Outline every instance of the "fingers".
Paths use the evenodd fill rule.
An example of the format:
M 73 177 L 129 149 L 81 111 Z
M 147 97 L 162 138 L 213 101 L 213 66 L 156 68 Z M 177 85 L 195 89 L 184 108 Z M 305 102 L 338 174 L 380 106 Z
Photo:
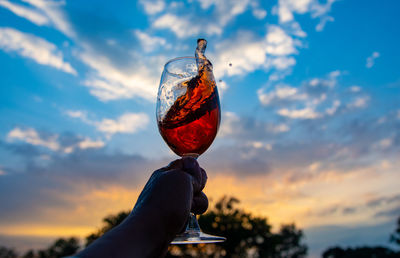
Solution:
M 202 191 L 204 188 L 206 184 L 208 177 L 205 170 L 202 168 L 200 168 L 201 173 L 202 177 L 201 187 L 200 191 Z
M 208 206 L 208 199 L 206 195 L 202 192 L 198 193 L 199 194 L 194 195 L 192 203 L 191 212 L 193 212 L 195 214 L 201 214 L 205 212 L 207 210 Z
M 178 159 L 173 161 L 165 167 L 165 170 L 176 169 L 183 169 L 183 163 L 182 159 Z
M 204 169 L 201 168 L 198 163 L 197 160 L 191 157 L 183 157 L 183 158 L 172 161 L 169 165 L 162 169 L 165 170 L 163 171 L 176 169 L 178 170 L 182 170 L 186 172 L 192 176 L 193 180 L 193 190 L 194 194 L 201 192 L 205 186 L 205 185 L 207 181 L 207 175 Z
M 183 166 L 183 170 L 190 174 L 193 178 L 193 188 L 194 194 L 201 192 L 204 187 L 207 180 L 207 176 L 204 170 L 205 169 L 200 168 L 200 167 L 196 159 L 189 157 L 184 157 L 182 158 Z

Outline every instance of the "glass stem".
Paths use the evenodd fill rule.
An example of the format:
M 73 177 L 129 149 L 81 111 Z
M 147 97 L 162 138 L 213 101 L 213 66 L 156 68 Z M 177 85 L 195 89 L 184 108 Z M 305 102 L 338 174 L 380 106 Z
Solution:
M 192 233 L 199 232 L 201 231 L 195 214 L 194 213 L 190 213 L 188 222 L 186 228 L 186 232 Z
M 183 154 L 182 157 L 191 157 L 197 160 L 199 156 L 199 154 L 193 153 L 185 153 L 187 154 Z

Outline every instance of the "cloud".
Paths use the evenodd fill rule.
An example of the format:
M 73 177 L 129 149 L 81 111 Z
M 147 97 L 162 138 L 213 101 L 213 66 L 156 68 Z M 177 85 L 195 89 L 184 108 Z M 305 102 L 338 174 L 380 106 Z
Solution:
M 18 141 L 27 143 L 31 145 L 43 147 L 52 151 L 64 153 L 71 153 L 77 149 L 81 149 L 82 150 L 91 148 L 95 149 L 104 147 L 104 142 L 100 140 L 92 140 L 86 137 L 85 138 L 78 136 L 67 134 L 62 135 L 45 133 L 46 132 L 39 132 L 32 128 L 23 129 L 16 127 L 7 134 L 7 140 L 10 142 Z M 28 152 L 32 154 L 35 153 L 35 150 L 27 149 Z
M 2 206 L 0 213 L 0 234 L 15 235 L 43 235 L 56 237 L 65 236 L 69 234 L 76 234 L 83 237 L 93 231 L 104 216 L 122 210 L 127 210 L 131 208 L 146 180 L 151 175 L 152 171 L 168 163 L 151 162 L 137 155 L 109 154 L 100 149 L 88 149 L 67 155 L 54 154 L 49 162 L 44 166 L 31 164 L 17 172 L 4 175 L 4 179 L 0 180 L 0 202 Z M 5 196 L 14 196 L 11 199 Z
M 76 32 L 71 24 L 62 8 L 65 4 L 65 1 L 23 0 L 38 12 L 42 14 L 50 22 L 44 25 L 51 25 L 74 41 L 81 50 L 75 51 L 77 57 L 91 69 L 82 83 L 90 89 L 90 93 L 102 101 L 114 100 L 124 98 L 140 97 L 151 101 L 155 101 L 160 71 L 147 67 L 158 67 L 162 68 L 160 56 L 151 58 L 136 55 L 141 52 L 139 51 L 134 55 L 124 47 L 123 54 L 126 59 L 135 60 L 147 60 L 145 65 L 132 61 L 128 64 L 121 65 L 121 57 L 109 54 L 98 46 L 96 42 L 90 42 L 89 37 L 85 34 Z M 63 71 L 76 75 L 76 70 L 68 63 L 63 61 L 62 53 L 56 49 L 56 46 L 46 41 L 29 34 L 23 34 L 13 29 L 2 29 L 0 32 L 0 47 L 8 51 L 16 51 L 21 55 L 33 59 L 39 63 L 52 66 Z M 151 37 L 155 44 L 162 44 L 162 39 Z M 140 35 L 141 39 L 149 35 L 141 33 Z M 150 45 L 146 45 L 145 49 L 150 51 Z M 157 45 L 151 45 L 153 48 Z
M 258 96 L 260 101 L 262 105 L 269 105 L 280 101 L 289 100 L 304 100 L 308 98 L 308 95 L 305 93 L 300 93 L 298 89 L 287 85 L 279 85 L 275 87 L 275 89 L 269 92 L 265 92 L 261 89 L 260 91 L 259 89 Z
M 100 131 L 106 133 L 110 135 L 117 133 L 134 133 L 139 130 L 143 129 L 147 126 L 149 122 L 149 118 L 146 114 L 142 113 L 125 113 L 119 117 L 115 120 L 109 119 L 104 119 L 96 124 L 96 128 Z
M 178 16 L 173 14 L 167 13 L 158 18 L 153 22 L 152 27 L 160 29 L 168 29 L 175 33 L 176 36 L 180 38 L 184 38 L 196 35 L 201 32 L 205 32 L 209 35 L 218 35 L 222 33 L 222 30 L 218 27 L 212 24 L 193 23 L 190 21 L 190 17 Z
M 276 114 L 291 119 L 321 119 L 341 113 L 345 113 L 358 108 L 365 108 L 370 98 L 366 93 L 360 94 L 361 88 L 354 86 L 349 88 L 353 95 L 346 94 L 341 91 L 338 86 L 338 77 L 343 73 L 336 70 L 321 78 L 312 78 L 301 83 L 300 86 L 293 86 L 281 83 L 277 83 L 270 81 L 263 87 L 257 91 L 259 101 L 261 105 L 272 110 L 276 110 Z
M 354 85 L 355 86 L 351 86 L 350 89 L 351 92 L 356 93 L 361 91 L 361 87 Z
M 279 112 L 277 112 L 279 115 L 295 119 L 315 119 L 321 117 L 321 115 L 310 107 L 305 107 L 307 108 L 299 109 L 295 109 L 291 110 L 284 108 L 277 111 Z
M 146 128 L 149 122 L 149 118 L 147 114 L 143 113 L 125 113 L 114 120 L 109 118 L 105 118 L 99 121 L 92 120 L 87 117 L 87 113 L 83 111 L 75 110 L 69 110 L 64 113 L 69 116 L 73 118 L 78 118 L 85 123 L 96 127 L 97 130 L 104 133 L 110 138 L 113 134 L 120 133 L 127 133 L 131 134 L 135 133 L 140 130 L 142 130 Z
M 327 14 L 331 9 L 332 4 L 338 0 L 329 0 L 322 4 L 317 0 L 279 0 L 278 5 L 273 8 L 273 12 L 279 16 L 279 22 L 284 24 L 287 23 L 291 23 L 295 22 L 294 19 L 294 13 L 301 14 L 310 13 L 312 18 L 320 18 L 320 21 L 316 27 L 316 31 L 322 31 L 328 21 L 334 21 L 334 18 L 327 15 Z
M 216 50 L 217 56 L 213 60 L 213 64 L 216 77 L 220 78 L 226 75 L 230 76 L 235 75 L 244 75 L 262 67 L 267 59 L 265 45 L 262 40 L 256 38 L 249 32 L 240 32 L 241 36 L 233 39 L 228 39 L 221 42 L 216 45 Z M 229 64 L 233 64 L 230 67 Z
M 257 120 L 251 117 L 244 116 L 240 116 L 233 112 L 222 112 L 221 126 L 219 131 L 218 136 L 223 138 L 234 139 L 245 142 L 255 142 L 257 141 L 277 139 L 277 135 L 290 131 L 290 127 L 286 123 L 280 122 L 265 122 Z
M 13 3 L 10 2 L 6 0 L 2 0 L 1 2 L 0 0 L 0 6 L 1 6 L 9 10 L 15 14 L 26 19 L 39 26 L 45 25 L 49 25 L 50 21 L 47 16 L 44 15 L 40 12 L 31 8 L 28 8 L 24 6 Z
M 334 101 L 331 107 L 327 108 L 325 112 L 327 113 L 325 114 L 331 115 L 335 114 L 339 107 L 340 107 L 341 103 L 339 100 L 334 100 Z
M 157 49 L 159 47 L 168 45 L 166 39 L 159 37 L 155 36 L 151 36 L 148 34 L 139 30 L 135 30 L 134 33 L 136 36 L 140 41 L 140 43 L 145 52 L 151 52 Z
M 213 0 L 209 1 L 198 1 L 203 10 L 214 8 L 213 15 L 214 19 L 212 21 L 219 25 L 222 31 L 224 27 L 236 17 L 241 14 L 247 10 L 251 8 L 253 16 L 257 19 L 261 19 L 265 18 L 266 14 L 267 14 L 265 10 L 259 7 L 259 1 L 254 0 L 234 1 L 224 0 L 218 1 Z
M 65 1 L 39 0 L 21 0 L 29 5 L 29 7 L 13 3 L 6 0 L 0 1 L 0 6 L 1 6 L 9 10 L 15 14 L 30 21 L 31 22 L 39 26 L 48 26 L 52 25 L 58 30 L 67 36 L 73 38 L 76 36 L 75 33 L 66 17 L 66 16 L 61 7 L 65 5 Z
M 375 62 L 376 59 L 380 57 L 380 53 L 375 51 L 376 52 L 371 53 L 373 54 L 367 58 L 366 63 L 366 68 L 372 68 L 374 66 Z
M 222 122 L 219 131 L 218 136 L 220 137 L 224 137 L 228 135 L 233 134 L 235 128 L 235 124 L 240 122 L 240 118 L 235 113 L 231 112 L 223 112 L 222 117 Z
M 74 38 L 76 35 L 71 25 L 61 7 L 65 5 L 64 1 L 39 0 L 38 0 L 22 0 L 25 2 L 35 7 L 39 10 L 45 14 L 55 28 L 63 33 L 69 37 Z
M 19 55 L 33 60 L 39 64 L 49 66 L 70 74 L 77 75 L 76 71 L 69 63 L 64 61 L 62 53 L 59 51 L 55 45 L 43 39 L 38 37 L 31 34 L 24 33 L 20 31 L 10 28 L 0 28 L 0 48 L 7 52 L 15 52 Z
M 42 146 L 52 150 L 55 151 L 59 150 L 60 146 L 58 142 L 57 141 L 58 136 L 54 135 L 45 138 L 39 135 L 39 134 L 35 129 L 31 128 L 29 128 L 25 130 L 21 129 L 18 127 L 16 127 L 8 133 L 7 138 L 9 141 L 18 140 L 23 141 L 33 145 Z
M 86 112 L 77 110 L 67 110 L 65 113 L 69 116 L 73 118 L 79 118 L 84 121 L 86 122 L 90 120 L 87 119 L 87 115 Z
M 333 22 L 334 20 L 334 18 L 329 16 L 326 16 L 321 18 L 319 23 L 317 24 L 315 30 L 316 28 L 316 31 L 320 32 L 321 30 L 322 32 L 327 22 Z
M 262 9 L 254 9 L 252 12 L 253 16 L 257 18 L 258 19 L 262 20 L 263 19 L 267 16 L 267 11 L 266 11 Z
M 361 96 L 354 99 L 353 102 L 349 103 L 348 106 L 350 108 L 365 108 L 367 105 L 370 98 L 369 96 Z
M 196 8 L 193 12 L 185 5 L 170 4 L 165 13 L 153 19 L 152 26 L 153 28 L 170 30 L 179 38 L 185 38 L 196 35 L 205 34 L 210 36 L 215 35 L 220 35 L 224 32 L 224 28 L 239 15 L 250 9 L 253 15 L 257 19 L 264 19 L 267 13 L 264 9 L 260 8 L 259 1 L 254 0 L 236 1 L 226 1 L 228 0 L 217 1 L 211 0 L 213 1 L 198 1 L 200 5 L 201 11 Z M 150 15 L 154 17 L 154 15 L 162 11 L 156 11 L 154 12 L 146 12 Z M 161 4 L 161 1 L 157 1 L 157 6 L 165 6 L 165 4 Z M 206 15 L 203 15 L 205 12 L 210 12 Z M 154 4 L 152 1 L 149 5 L 149 6 Z M 187 15 L 188 11 L 192 14 Z
M 295 44 L 293 38 L 288 35 L 283 29 L 278 26 L 272 25 L 271 24 L 268 28 L 268 33 L 266 36 L 266 52 L 269 54 L 276 56 L 283 56 L 287 55 L 294 54 L 297 52 L 295 48 Z
M 157 87 L 159 82 L 159 78 L 161 71 L 158 74 L 158 69 L 150 69 L 150 67 L 157 67 L 162 70 L 160 59 L 138 57 L 138 60 L 145 59 L 147 63 L 142 65 L 130 63 L 124 67 L 119 67 L 113 63 L 113 60 L 106 56 L 88 47 L 87 49 L 79 54 L 79 58 L 88 66 L 92 69 L 83 82 L 84 85 L 90 88 L 90 93 L 98 98 L 102 101 L 106 101 L 136 97 L 140 97 L 153 102 L 156 100 Z M 132 56 L 133 60 L 137 59 Z
M 251 31 L 239 31 L 235 37 L 224 40 L 217 44 L 213 62 L 215 72 L 217 78 L 225 76 L 242 75 L 252 72 L 258 69 L 263 69 L 268 70 L 272 69 L 283 70 L 292 67 L 297 61 L 290 55 L 297 54 L 296 47 L 300 45 L 300 43 L 294 39 L 280 27 L 275 25 L 271 25 L 267 27 L 267 32 L 264 38 L 256 37 Z
M 161 0 L 140 0 L 139 3 L 143 6 L 146 13 L 150 15 L 153 15 L 161 12 L 165 9 L 166 5 L 165 1 Z
M 94 141 L 88 138 L 85 138 L 85 139 L 79 142 L 78 144 L 79 148 L 85 150 L 83 149 L 96 148 L 101 148 L 105 145 L 103 141 L 99 140 Z
M 124 48 L 124 57 L 130 60 L 146 60 L 146 64 L 131 61 L 128 65 L 126 64 L 121 65 L 121 58 L 114 55 L 109 55 L 102 49 L 94 43 L 87 40 L 87 35 L 83 35 L 77 34 L 61 7 L 66 3 L 62 1 L 24 0 L 45 16 L 56 29 L 63 33 L 71 39 L 76 41 L 76 43 L 82 50 L 76 51 L 76 56 L 91 69 L 82 83 L 90 89 L 90 93 L 102 101 L 106 101 L 126 98 L 139 97 L 146 99 L 150 101 L 155 101 L 158 83 L 161 72 L 156 69 L 151 69 L 148 67 L 158 67 L 162 69 L 162 63 L 165 59 L 159 56 L 153 57 L 148 57 L 138 56 L 139 51 L 132 53 Z M 0 33 L 0 47 L 9 51 L 17 51 L 19 54 L 32 59 L 39 63 L 52 66 L 69 73 L 76 75 L 76 70 L 68 63 L 63 61 L 62 53 L 56 49 L 54 45 L 46 41 L 29 34 L 22 34 L 15 30 L 11 29 L 3 29 Z M 163 43 L 163 39 L 156 37 L 150 37 L 153 43 L 152 48 Z M 142 40 L 150 36 L 142 33 L 137 33 Z M 144 49 L 150 50 L 150 46 L 148 43 Z

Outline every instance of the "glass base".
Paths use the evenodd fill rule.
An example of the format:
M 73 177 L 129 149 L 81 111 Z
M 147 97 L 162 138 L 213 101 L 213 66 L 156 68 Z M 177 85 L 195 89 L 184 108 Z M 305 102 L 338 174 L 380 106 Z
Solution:
M 223 242 L 227 239 L 224 237 L 216 236 L 203 233 L 201 231 L 195 215 L 191 212 L 189 219 L 185 232 L 181 234 L 178 234 L 171 243 L 172 244 L 191 244 L 208 243 L 212 243 Z
M 177 235 L 171 243 L 172 244 L 191 244 L 208 243 L 212 243 L 223 242 L 227 239 L 224 237 L 215 236 L 207 234 L 206 234 L 200 231 L 201 232 L 186 232 L 182 234 Z

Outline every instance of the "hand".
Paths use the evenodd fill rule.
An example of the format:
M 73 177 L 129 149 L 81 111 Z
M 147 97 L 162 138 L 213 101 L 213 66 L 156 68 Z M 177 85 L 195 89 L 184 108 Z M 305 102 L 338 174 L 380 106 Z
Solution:
M 199 167 L 198 163 L 194 158 L 188 157 L 173 161 L 169 165 L 154 172 L 142 191 L 130 216 L 145 214 L 159 214 L 158 219 L 160 219 L 165 227 L 166 232 L 173 238 L 176 234 L 182 232 L 185 228 L 190 211 L 196 214 L 202 214 L 208 209 L 208 200 L 206 196 L 202 191 L 205 186 L 207 180 L 207 176 L 205 170 Z
M 208 200 L 206 196 L 202 191 L 207 181 L 207 176 L 205 171 L 199 165 L 195 159 L 188 157 L 173 161 L 169 165 L 154 172 L 148 181 L 141 193 L 131 214 L 119 225 L 105 234 L 80 253 L 77 256 L 82 257 L 162 257 L 167 251 L 168 246 L 176 234 L 184 231 L 190 211 L 196 214 L 204 213 L 208 207 Z

